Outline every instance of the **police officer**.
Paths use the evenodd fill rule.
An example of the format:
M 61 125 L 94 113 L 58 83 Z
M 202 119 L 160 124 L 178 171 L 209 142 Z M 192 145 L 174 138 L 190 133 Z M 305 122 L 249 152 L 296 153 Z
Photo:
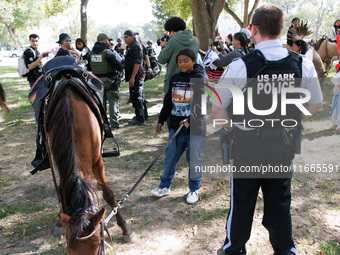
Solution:
M 145 100 L 144 91 L 145 70 L 143 67 L 143 46 L 138 43 L 136 39 L 136 34 L 130 30 L 126 30 L 124 33 L 124 40 L 127 45 L 125 60 L 125 81 L 129 82 L 129 86 L 131 90 L 132 103 L 135 110 L 135 117 L 129 121 L 129 125 L 144 125 L 146 120 L 148 119 L 148 114 Z
M 254 11 L 252 22 L 252 37 L 256 47 L 255 51 L 231 63 L 228 67 L 220 82 L 226 83 L 233 90 L 247 90 L 253 93 L 244 93 L 244 111 L 237 116 L 234 111 L 228 113 L 227 108 L 232 98 L 232 92 L 222 84 L 218 85 L 217 91 L 222 100 L 222 105 L 218 103 L 211 108 L 216 119 L 224 119 L 229 122 L 223 125 L 229 131 L 234 130 L 233 169 L 231 176 L 231 192 L 230 209 L 226 225 L 227 235 L 223 247 L 219 250 L 219 254 L 247 254 L 245 245 L 250 236 L 252 221 L 259 189 L 261 188 L 264 199 L 264 214 L 262 223 L 269 232 L 270 241 L 276 255 L 288 255 L 297 253 L 292 237 L 292 227 L 290 214 L 292 162 L 296 150 L 294 144 L 298 140 L 297 135 L 300 131 L 296 128 L 288 128 L 287 126 L 299 126 L 300 120 L 305 118 L 319 110 L 322 105 L 322 95 L 316 72 L 312 62 L 282 47 L 279 37 L 283 27 L 283 11 L 275 5 L 265 4 Z M 286 115 L 281 112 L 281 94 L 288 86 L 286 96 L 292 101 L 306 102 L 299 108 L 293 104 L 289 104 Z M 261 114 L 272 106 L 274 97 L 278 98 L 276 110 L 261 115 L 255 110 L 261 110 Z M 263 174 L 265 169 L 269 170 L 276 169 L 270 174 Z M 238 122 L 236 127 L 229 124 L 231 120 Z M 233 98 L 233 104 L 239 100 L 240 95 Z M 310 91 L 311 97 L 303 98 Z M 302 92 L 302 98 L 296 91 Z M 269 119 L 276 119 L 276 121 L 266 121 Z M 248 101 L 247 95 L 253 99 Z
M 112 129 L 122 128 L 125 125 L 118 123 L 119 113 L 119 107 L 118 102 L 119 98 L 120 76 L 119 74 L 122 70 L 121 59 L 117 56 L 118 54 L 110 50 L 110 41 L 113 40 L 105 34 L 101 33 L 97 36 L 97 41 L 89 55 L 88 60 L 88 69 L 92 71 L 104 84 L 104 105 L 106 109 L 106 102 L 109 101 L 110 124 Z
M 117 43 L 114 48 L 115 51 L 122 56 L 124 55 L 124 48 L 122 48 L 122 45 L 121 40 L 119 37 L 117 40 Z
M 152 46 L 152 41 L 147 41 L 147 45 L 146 49 L 147 53 L 148 56 L 150 61 L 151 69 L 155 68 L 156 64 L 156 57 L 155 59 L 156 53 L 153 47 Z

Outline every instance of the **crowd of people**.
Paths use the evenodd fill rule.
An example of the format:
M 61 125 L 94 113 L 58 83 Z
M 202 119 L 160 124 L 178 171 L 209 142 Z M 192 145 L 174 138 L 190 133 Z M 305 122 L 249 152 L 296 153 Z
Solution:
M 323 99 L 316 73 L 311 61 L 299 54 L 306 54 L 306 49 L 302 50 L 304 44 L 303 39 L 294 37 L 294 28 L 299 27 L 300 18 L 294 18 L 288 31 L 287 44 L 292 47 L 292 51 L 283 48 L 279 38 L 282 32 L 284 19 L 282 10 L 274 4 L 265 4 L 255 10 L 250 27 L 229 35 L 224 39 L 219 33 L 211 44 L 209 52 L 205 52 L 204 67 L 196 63 L 201 54 L 199 41 L 187 27 L 185 21 L 178 17 L 169 18 L 164 25 L 164 29 L 169 33 L 170 39 L 160 41 L 161 50 L 157 58 L 159 62 L 167 67 L 163 86 L 164 100 L 155 129 L 155 133 L 160 133 L 166 121 L 170 141 L 178 129 L 183 129 L 167 149 L 159 186 L 151 190 L 151 194 L 157 197 L 170 195 L 172 181 L 175 175 L 176 165 L 184 151 L 189 166 L 187 202 L 191 204 L 198 202 L 202 173 L 196 170 L 201 168 L 201 155 L 205 142 L 206 124 L 201 101 L 206 84 L 215 83 L 221 103 L 212 102 L 212 111 L 215 118 L 226 120 L 222 127 L 233 134 L 233 165 L 238 170 L 231 177 L 231 188 L 230 209 L 226 226 L 226 238 L 220 254 L 246 254 L 245 244 L 249 239 L 257 195 L 261 187 L 265 201 L 263 224 L 269 232 L 270 240 L 276 255 L 297 254 L 292 237 L 292 226 L 290 212 L 292 170 L 287 174 L 267 178 L 237 174 L 242 166 L 266 165 L 291 167 L 294 156 L 298 151 L 295 146 L 299 141 L 297 136 L 287 141 L 283 139 L 290 131 L 283 126 L 278 125 L 255 127 L 248 122 L 255 118 L 264 123 L 267 118 L 283 121 L 287 117 L 297 123 L 294 133 L 299 133 L 302 119 L 306 118 L 320 109 Z M 124 33 L 124 46 L 120 38 L 113 48 L 112 38 L 100 32 L 92 51 L 80 37 L 76 41 L 76 49 L 72 49 L 72 40 L 68 34 L 61 33 L 57 42 L 60 46 L 56 56 L 71 56 L 87 60 L 87 69 L 97 76 L 104 84 L 104 106 L 108 101 L 111 129 L 117 129 L 125 126 L 119 122 L 119 89 L 121 81 L 121 74 L 124 68 L 125 80 L 129 85 L 130 99 L 135 110 L 135 117 L 129 121 L 129 125 L 143 125 L 149 118 L 144 92 L 144 84 L 146 73 L 152 73 L 152 60 L 157 57 L 150 40 L 145 48 L 136 33 L 128 29 Z M 311 96 L 303 105 L 309 114 L 294 106 L 290 107 L 286 117 L 281 115 L 281 106 L 266 116 L 256 116 L 245 100 L 243 115 L 234 116 L 229 108 L 235 99 L 231 91 L 222 86 L 227 84 L 243 91 L 252 87 L 254 107 L 261 110 L 270 109 L 272 94 L 261 88 L 264 77 L 282 77 L 289 77 L 290 88 L 303 89 L 309 92 Z M 40 54 L 38 50 L 39 35 L 32 34 L 29 38 L 31 48 L 25 51 L 25 60 L 30 71 L 27 77 L 31 88 L 41 74 L 41 61 L 47 54 Z M 338 117 L 334 117 L 332 129 L 336 129 L 340 123 Z M 282 83 L 272 80 L 273 87 L 283 89 Z M 340 24 L 338 19 L 331 31 L 338 31 Z M 291 93 L 290 100 L 299 99 L 299 94 Z M 339 82 L 336 78 L 335 93 L 339 94 Z M 233 118 L 238 121 L 236 125 L 230 124 Z

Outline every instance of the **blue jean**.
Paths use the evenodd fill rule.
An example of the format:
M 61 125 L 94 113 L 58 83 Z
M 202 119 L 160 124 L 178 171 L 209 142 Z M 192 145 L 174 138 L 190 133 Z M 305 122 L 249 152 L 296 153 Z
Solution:
M 161 188 L 168 188 L 171 186 L 172 180 L 175 174 L 175 166 L 186 149 L 186 158 L 189 165 L 189 180 L 188 182 L 190 191 L 194 191 L 200 188 L 200 180 L 202 175 L 201 168 L 201 153 L 204 146 L 205 140 L 204 136 L 191 135 L 185 134 L 180 133 L 169 146 L 166 151 L 165 159 L 163 163 L 163 173 L 160 178 L 161 182 L 159 186 Z M 170 129 L 169 136 L 169 140 L 172 138 L 176 131 L 174 129 Z
M 35 83 L 35 81 L 29 81 L 29 85 L 31 89 Z M 35 119 L 37 123 L 38 120 L 38 116 L 35 112 Z

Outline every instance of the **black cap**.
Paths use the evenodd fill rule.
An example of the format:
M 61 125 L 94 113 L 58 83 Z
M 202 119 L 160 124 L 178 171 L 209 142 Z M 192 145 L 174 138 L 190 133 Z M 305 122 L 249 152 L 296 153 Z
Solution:
M 124 35 L 131 36 L 135 36 L 135 33 L 131 30 L 126 30 L 124 33 Z
M 118 37 L 117 42 L 121 42 L 121 39 L 119 38 Z
M 112 41 L 113 39 L 108 37 L 106 34 L 102 33 L 100 33 L 97 37 L 97 42 L 99 42 L 108 39 L 106 40 Z
M 71 41 L 71 40 L 70 36 L 66 33 L 63 33 L 59 35 L 59 39 L 56 43 L 60 44 L 65 41 Z
M 294 19 L 293 17 L 292 23 L 297 21 L 300 22 L 300 19 L 296 17 Z

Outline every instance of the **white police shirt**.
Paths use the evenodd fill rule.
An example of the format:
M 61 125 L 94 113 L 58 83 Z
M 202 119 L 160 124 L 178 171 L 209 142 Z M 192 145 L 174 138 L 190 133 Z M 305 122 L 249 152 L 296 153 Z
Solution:
M 222 108 L 226 109 L 231 102 L 232 94 L 229 89 L 223 88 L 223 84 L 227 84 L 236 86 L 242 90 L 246 87 L 247 81 L 247 73 L 246 66 L 242 59 L 238 58 L 228 65 L 226 70 L 220 79 L 219 83 L 216 86 L 216 90 L 220 97 L 222 102 L 222 107 L 218 101 L 216 106 Z M 322 102 L 323 98 L 320 85 L 318 79 L 313 63 L 309 60 L 303 56 L 302 69 L 302 77 L 301 88 L 304 88 L 310 91 L 311 95 L 310 100 L 306 103 L 311 104 L 318 104 Z M 268 61 L 277 61 L 282 59 L 288 56 L 289 54 L 288 50 L 282 47 L 280 40 L 266 40 L 256 45 L 256 49 L 260 50 Z

